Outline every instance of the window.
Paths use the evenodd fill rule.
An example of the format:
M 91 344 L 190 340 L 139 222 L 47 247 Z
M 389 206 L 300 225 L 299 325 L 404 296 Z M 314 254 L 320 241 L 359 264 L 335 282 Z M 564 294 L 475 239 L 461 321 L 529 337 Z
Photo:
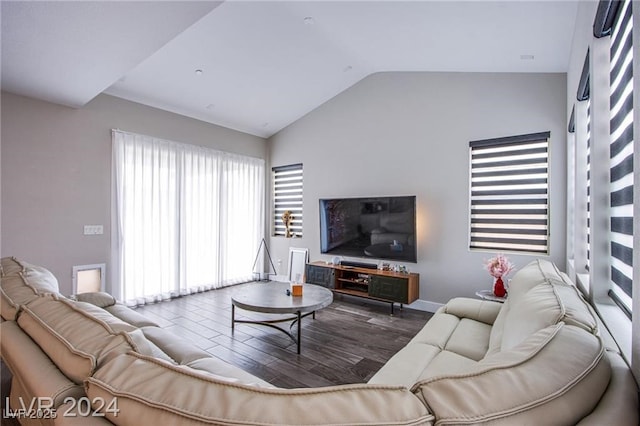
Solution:
M 633 164 L 634 147 L 633 124 L 632 12 L 631 1 L 621 2 L 611 32 L 610 63 L 610 233 L 610 259 L 612 288 L 610 295 L 630 312 L 631 306 L 633 275 L 633 193 L 634 189 Z
M 273 235 L 278 236 L 287 236 L 286 227 L 283 218 L 284 212 L 289 212 L 293 217 L 290 226 L 290 236 L 302 237 L 303 231 L 303 164 L 294 164 L 292 165 L 276 167 L 272 168 L 273 190 Z
M 575 165 L 576 149 L 576 107 L 574 103 L 571 111 L 570 118 L 567 129 L 568 130 L 567 143 L 567 232 L 567 259 L 575 265 L 575 205 L 576 169 Z
M 548 148 L 550 132 L 540 133 L 470 142 L 470 249 L 509 251 L 541 254 L 548 254 L 549 210 L 548 183 Z
M 589 271 L 590 267 L 591 251 L 591 141 L 591 133 L 592 125 L 591 120 L 590 77 L 590 50 L 587 50 L 579 83 L 576 97 L 578 101 L 586 101 L 586 115 L 585 120 L 586 128 L 584 157 L 581 158 L 582 163 L 586 177 L 586 184 L 583 191 L 586 208 L 584 212 L 585 236 L 584 245 L 585 243 L 585 270 Z
M 115 256 L 118 284 L 116 297 L 130 305 L 134 305 L 251 280 L 254 257 L 264 233 L 264 189 L 265 173 L 264 160 L 115 130 L 113 134 L 113 150 L 116 197 L 116 211 L 114 228 L 119 232 Z

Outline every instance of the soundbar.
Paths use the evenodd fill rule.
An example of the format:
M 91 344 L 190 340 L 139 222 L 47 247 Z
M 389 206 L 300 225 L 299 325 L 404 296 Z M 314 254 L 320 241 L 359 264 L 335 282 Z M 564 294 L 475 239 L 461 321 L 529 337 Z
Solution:
M 340 266 L 355 267 L 367 269 L 377 269 L 377 264 L 373 264 L 369 263 L 352 261 L 346 261 L 344 260 L 340 262 Z

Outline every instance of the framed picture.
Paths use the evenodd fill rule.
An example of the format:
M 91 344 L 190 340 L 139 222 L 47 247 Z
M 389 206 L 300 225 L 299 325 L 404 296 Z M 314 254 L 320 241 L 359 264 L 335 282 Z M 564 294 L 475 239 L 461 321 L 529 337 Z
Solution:
M 306 264 L 308 260 L 308 249 L 304 248 L 289 248 L 288 278 L 289 282 L 302 282 L 305 272 Z

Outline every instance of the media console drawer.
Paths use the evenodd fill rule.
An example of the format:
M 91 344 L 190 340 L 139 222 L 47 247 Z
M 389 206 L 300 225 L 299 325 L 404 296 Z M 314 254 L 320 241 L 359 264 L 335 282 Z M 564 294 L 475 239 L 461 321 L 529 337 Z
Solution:
M 334 280 L 335 282 L 335 273 L 333 268 L 329 268 L 325 266 L 319 266 L 311 264 L 307 264 L 305 273 L 306 275 L 306 282 L 312 284 L 316 284 L 331 289 L 335 288 Z
M 408 295 L 408 281 L 407 279 L 374 275 L 371 277 L 369 285 L 369 296 L 382 299 L 385 299 L 399 303 L 406 304 L 410 303 Z

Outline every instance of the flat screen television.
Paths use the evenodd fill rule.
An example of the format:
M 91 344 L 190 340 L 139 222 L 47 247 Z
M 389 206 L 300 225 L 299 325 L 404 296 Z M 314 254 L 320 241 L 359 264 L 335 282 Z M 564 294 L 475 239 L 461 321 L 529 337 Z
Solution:
M 416 231 L 416 196 L 390 196 L 385 197 L 319 199 L 321 253 L 363 258 L 391 260 L 405 262 L 417 262 Z

